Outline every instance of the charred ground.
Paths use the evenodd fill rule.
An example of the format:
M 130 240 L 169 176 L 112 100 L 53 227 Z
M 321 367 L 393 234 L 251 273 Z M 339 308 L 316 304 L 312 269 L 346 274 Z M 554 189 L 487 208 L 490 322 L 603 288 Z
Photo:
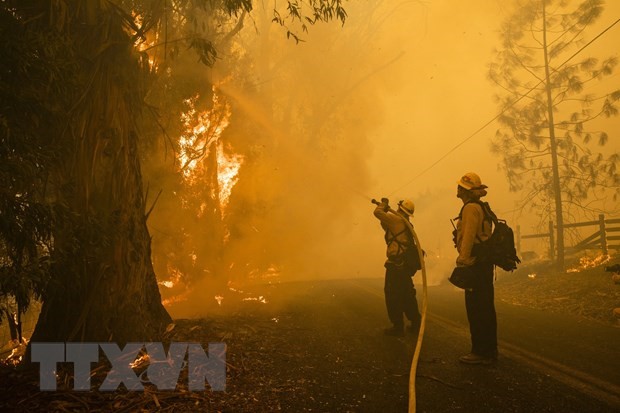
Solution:
M 4 367 L 0 374 L 0 385 L 5 390 L 0 397 L 0 411 L 122 411 L 203 411 L 240 412 L 303 411 L 344 412 L 407 412 L 409 370 L 416 339 L 411 334 L 402 339 L 384 337 L 380 332 L 387 323 L 381 289 L 381 279 L 288 283 L 252 286 L 252 292 L 265 300 L 243 300 L 242 295 L 228 297 L 222 306 L 214 305 L 201 309 L 205 315 L 191 319 L 177 319 L 165 338 L 169 341 L 222 342 L 227 343 L 227 388 L 225 392 L 190 392 L 187 388 L 186 372 L 181 375 L 176 391 L 160 391 L 147 385 L 145 391 L 71 392 L 71 372 L 59 371 L 59 392 L 39 392 L 37 371 Z M 469 348 L 466 327 L 461 324 L 461 334 L 454 335 L 430 317 L 415 380 L 419 412 L 470 411 L 476 406 L 488 412 L 560 411 L 567 412 L 612 412 L 614 408 L 590 395 L 582 394 L 544 374 L 507 357 L 501 357 L 497 365 L 486 368 L 459 365 L 457 357 Z M 514 273 L 501 273 L 497 276 L 496 299 L 499 308 L 539 310 L 543 317 L 547 313 L 577 321 L 581 325 L 597 325 L 618 332 L 612 310 L 620 304 L 620 286 L 614 284 L 603 266 L 572 273 L 558 274 L 545 264 L 524 266 Z M 460 293 L 445 285 L 429 289 L 429 313 L 433 313 L 436 305 L 450 302 L 457 319 L 464 317 Z M 105 367 L 94 370 L 93 388 L 104 379 Z

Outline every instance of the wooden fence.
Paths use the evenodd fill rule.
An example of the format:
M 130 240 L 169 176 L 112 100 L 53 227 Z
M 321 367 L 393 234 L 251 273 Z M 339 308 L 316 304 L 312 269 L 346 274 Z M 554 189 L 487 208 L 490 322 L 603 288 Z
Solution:
M 565 247 L 565 253 L 572 253 L 587 249 L 600 249 L 603 254 L 608 254 L 610 249 L 620 250 L 620 223 L 620 219 L 605 219 L 604 214 L 600 214 L 598 220 L 568 224 L 564 224 L 564 228 L 572 228 L 593 226 L 598 228 L 591 234 L 572 246 Z M 519 226 L 517 226 L 515 235 L 517 252 L 521 257 L 523 240 L 538 238 L 548 238 L 549 246 L 549 258 L 553 260 L 555 257 L 555 231 L 556 227 L 551 220 L 548 225 L 548 231 L 544 233 L 529 234 L 523 235 Z

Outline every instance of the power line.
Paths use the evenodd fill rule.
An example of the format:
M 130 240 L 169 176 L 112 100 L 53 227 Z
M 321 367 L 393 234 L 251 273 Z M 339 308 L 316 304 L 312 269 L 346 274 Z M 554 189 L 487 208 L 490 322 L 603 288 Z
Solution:
M 449 155 L 475 136 L 505 113 L 507 110 L 511 108 L 537 88 L 544 81 L 541 80 L 524 94 L 509 104 L 500 112 L 452 148 L 431 165 L 423 170 L 411 179 L 393 191 L 387 196 L 390 196 L 407 186 L 424 174 L 433 168 Z M 569 62 L 586 48 L 608 31 L 620 21 L 620 19 L 618 19 L 591 40 L 579 49 L 559 66 L 552 71 L 556 72 Z

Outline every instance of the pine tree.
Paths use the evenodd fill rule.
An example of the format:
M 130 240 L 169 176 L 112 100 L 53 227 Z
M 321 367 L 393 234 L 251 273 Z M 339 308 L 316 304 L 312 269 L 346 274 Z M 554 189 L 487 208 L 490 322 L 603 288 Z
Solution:
M 606 132 L 598 131 L 600 119 L 617 115 L 616 103 L 620 97 L 620 89 L 597 95 L 588 92 L 592 84 L 611 75 L 618 61 L 612 56 L 601 61 L 593 57 L 580 57 L 587 52 L 586 31 L 603 13 L 603 0 L 587 0 L 572 8 L 569 1 L 530 0 L 516 10 L 503 25 L 501 33 L 502 46 L 490 68 L 490 79 L 502 90 L 498 96 L 499 104 L 503 111 L 499 119 L 501 126 L 494 139 L 493 150 L 502 156 L 502 164 L 512 190 L 525 190 L 523 204 L 540 209 L 544 217 L 554 217 L 557 225 L 557 266 L 562 271 L 564 267 L 564 223 L 570 210 L 587 210 L 586 202 L 612 194 L 616 200 L 620 178 L 617 171 L 618 153 L 607 156 L 593 151 L 595 140 L 601 147 L 611 139 Z

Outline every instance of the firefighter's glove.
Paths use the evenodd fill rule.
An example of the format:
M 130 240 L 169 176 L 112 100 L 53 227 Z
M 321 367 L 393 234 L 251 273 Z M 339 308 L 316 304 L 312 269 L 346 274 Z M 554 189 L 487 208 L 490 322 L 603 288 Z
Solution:
M 452 233 L 454 246 L 456 249 L 457 245 L 457 231 L 455 228 Z

